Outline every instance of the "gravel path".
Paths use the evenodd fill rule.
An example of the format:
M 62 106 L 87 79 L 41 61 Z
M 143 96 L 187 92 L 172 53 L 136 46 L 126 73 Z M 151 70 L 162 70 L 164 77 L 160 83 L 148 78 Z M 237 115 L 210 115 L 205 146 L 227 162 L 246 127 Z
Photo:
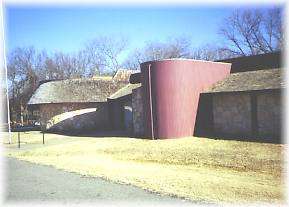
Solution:
M 157 195 L 133 186 L 113 183 L 100 178 L 84 177 L 80 175 L 59 170 L 49 166 L 39 165 L 11 158 L 5 158 L 6 164 L 6 193 L 5 198 L 6 202 L 29 202 L 50 201 L 66 203 L 72 202 L 74 203 L 99 201 L 104 202 L 133 202 L 134 205 L 146 203 L 155 204 L 183 205 L 187 206 L 190 202 L 167 196 Z

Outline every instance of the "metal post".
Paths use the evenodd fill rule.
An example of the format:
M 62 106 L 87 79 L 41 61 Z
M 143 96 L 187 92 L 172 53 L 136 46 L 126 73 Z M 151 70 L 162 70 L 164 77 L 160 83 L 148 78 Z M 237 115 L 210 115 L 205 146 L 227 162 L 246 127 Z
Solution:
M 6 86 L 6 91 L 5 89 L 6 94 L 5 94 L 7 101 L 7 114 L 8 124 L 9 140 L 9 144 L 13 143 L 12 142 L 11 134 L 10 117 L 9 101 L 8 90 L 8 83 L 7 78 L 8 80 L 7 69 L 6 57 L 5 44 L 5 36 L 4 29 L 3 29 L 0 35 L 0 40 L 2 43 L 2 51 L 0 48 L 0 56 L 4 55 L 2 56 L 4 65 L 1 64 L 1 69 L 2 71 L 2 66 L 5 70 L 5 78 L 4 78 Z M 1 20 L 1 27 L 4 28 L 4 19 L 3 15 L 4 11 L 3 4 L 0 4 L 1 8 L 0 16 Z
M 40 124 L 42 135 L 42 140 L 43 144 L 45 144 L 44 135 L 45 131 L 44 133 L 44 127 L 42 122 L 41 120 Z
M 18 148 L 20 148 L 20 132 L 18 132 Z
M 44 137 L 44 131 L 42 131 L 43 137 L 43 144 L 45 144 Z
M 151 135 L 153 140 L 155 139 L 154 130 L 154 123 L 153 114 L 154 116 L 153 112 L 153 108 L 152 93 L 151 75 L 151 64 L 149 64 L 148 72 L 148 76 L 149 92 L 149 97 L 150 113 L 151 129 Z

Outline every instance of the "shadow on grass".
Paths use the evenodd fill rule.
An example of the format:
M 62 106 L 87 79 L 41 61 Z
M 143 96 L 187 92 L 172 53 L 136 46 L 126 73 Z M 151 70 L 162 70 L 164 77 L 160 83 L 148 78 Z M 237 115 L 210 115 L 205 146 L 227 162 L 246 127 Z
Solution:
M 285 139 L 280 136 L 279 137 L 265 136 L 258 136 L 254 137 L 246 135 L 232 135 L 222 134 L 218 135 L 206 134 L 198 134 L 194 136 L 196 136 L 201 138 L 205 138 L 217 140 L 232 140 L 236 141 L 253 142 L 262 143 L 281 144 L 285 144 Z
M 116 138 L 114 137 L 123 138 L 131 138 L 146 139 L 150 139 L 150 138 L 142 136 L 136 136 L 134 135 L 130 132 L 123 130 L 105 130 L 83 131 L 59 131 L 49 130 L 44 132 L 44 133 L 70 136 L 79 137 L 85 137 L 106 138 Z M 224 134 L 225 135 L 221 135 L 199 134 L 195 134 L 194 136 L 201 139 L 201 138 L 205 138 L 217 140 L 226 140 L 250 142 L 264 143 L 281 144 L 285 144 L 285 140 L 281 137 L 265 137 L 267 136 L 261 137 L 239 136 L 232 136 Z
M 81 137 L 108 138 L 116 138 L 114 137 L 123 138 L 135 138 L 144 139 L 148 139 L 148 138 L 140 136 L 135 136 L 131 134 L 133 133 L 123 130 L 103 130 L 85 131 L 62 131 L 48 130 L 43 133 L 53 134 L 64 135 L 68 136 Z

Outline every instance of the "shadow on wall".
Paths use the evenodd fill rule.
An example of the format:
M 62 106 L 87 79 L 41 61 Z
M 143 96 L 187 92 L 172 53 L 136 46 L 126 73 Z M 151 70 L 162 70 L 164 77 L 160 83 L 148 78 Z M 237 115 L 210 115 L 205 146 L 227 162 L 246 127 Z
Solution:
M 105 108 L 86 108 L 88 109 L 84 109 L 67 112 L 54 116 L 53 118 L 48 121 L 46 128 L 48 132 L 58 132 L 70 134 L 73 133 L 81 133 L 91 131 L 99 130 L 99 129 L 103 130 L 108 128 L 108 126 L 107 109 Z
M 108 119 L 108 112 L 106 107 L 101 108 L 90 108 L 72 111 L 63 113 L 55 116 L 50 120 L 48 121 L 47 126 L 47 133 L 52 133 L 66 135 L 71 135 L 81 137 L 104 137 L 102 138 L 109 137 L 130 137 L 131 134 L 126 130 L 111 130 L 111 124 Z
M 194 136 L 215 139 L 230 140 L 245 141 L 250 142 L 271 143 L 278 144 L 285 143 L 280 129 L 275 129 L 274 133 L 267 130 L 258 130 L 257 133 L 251 129 L 249 133 L 243 131 L 241 132 L 234 132 L 234 130 L 226 130 L 225 129 L 226 133 L 216 129 L 216 117 L 214 117 L 214 99 L 216 105 L 216 101 L 213 95 L 209 94 L 201 94 L 199 101 L 195 127 Z M 229 120 L 233 120 L 225 123 L 228 125 L 233 125 L 234 114 L 227 110 L 226 113 L 230 115 Z M 249 123 L 253 122 L 252 115 L 251 113 L 249 119 L 243 120 Z M 272 111 L 272 107 L 265 106 L 267 111 Z M 269 121 L 265 120 L 266 124 L 267 123 L 273 124 L 273 120 Z M 282 130 L 282 122 L 280 122 L 280 127 Z M 280 118 L 278 114 L 275 118 L 278 119 Z M 232 102 L 228 102 L 229 105 L 232 105 Z M 256 122 L 255 124 L 257 127 L 258 125 Z M 256 121 L 258 118 L 256 116 Z

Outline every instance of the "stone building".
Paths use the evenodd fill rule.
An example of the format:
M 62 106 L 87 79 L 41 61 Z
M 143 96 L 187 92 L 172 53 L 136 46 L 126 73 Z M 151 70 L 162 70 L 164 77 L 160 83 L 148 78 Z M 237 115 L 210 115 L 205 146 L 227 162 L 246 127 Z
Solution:
M 281 66 L 281 53 L 269 54 L 223 60 L 232 63 L 231 74 L 226 78 L 218 82 L 202 92 L 200 95 L 194 133 L 195 136 L 208 137 L 256 141 L 260 141 L 281 143 L 282 121 L 282 92 L 285 87 Z M 140 74 L 137 73 L 130 76 L 132 85 L 130 94 L 126 94 L 127 97 L 131 96 L 133 117 L 133 132 L 134 136 L 144 136 L 145 118 L 143 88 L 140 83 Z
M 207 137 L 259 141 L 281 143 L 282 127 L 282 92 L 285 87 L 281 66 L 281 53 L 268 54 L 222 60 L 224 62 L 232 63 L 230 75 L 202 90 L 198 99 L 195 127 L 192 136 Z M 141 82 L 142 75 L 131 71 L 119 70 L 113 78 L 78 79 L 48 82 L 41 85 L 36 91 L 29 102 L 30 109 L 39 113 L 42 123 L 46 128 L 61 131 L 101 130 L 125 131 L 127 135 L 135 137 L 145 137 L 146 126 L 148 121 L 147 117 L 145 92 Z M 165 102 L 163 107 L 169 107 L 171 103 Z
M 235 73 L 232 74 L 227 78 L 221 81 L 202 93 L 198 114 L 199 121 L 196 134 L 202 136 L 222 137 L 245 140 L 276 142 L 280 142 L 282 119 L 282 101 L 281 97 L 282 91 L 285 87 L 284 81 L 282 79 L 282 69 L 271 69 L 269 70 L 263 70 Z
M 28 103 L 28 107 L 31 114 L 37 114 L 43 128 L 49 130 L 65 132 L 80 132 L 86 130 L 102 130 L 110 128 L 109 117 L 109 113 L 107 101 L 108 97 L 124 86 L 128 84 L 128 78 L 132 71 L 118 71 L 114 77 L 100 77 L 77 79 L 72 79 L 51 81 L 41 84 L 30 99 Z

